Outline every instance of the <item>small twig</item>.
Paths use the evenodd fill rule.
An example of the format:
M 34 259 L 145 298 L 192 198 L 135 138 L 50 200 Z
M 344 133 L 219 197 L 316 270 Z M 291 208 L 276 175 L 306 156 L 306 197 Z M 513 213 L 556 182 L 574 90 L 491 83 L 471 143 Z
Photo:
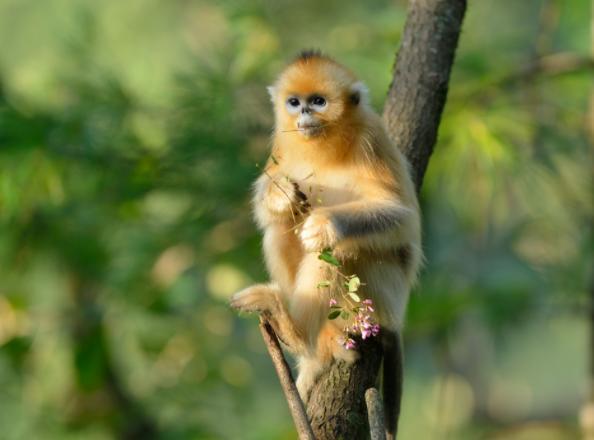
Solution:
M 285 231 L 283 234 L 286 234 L 291 232 L 295 233 L 296 230 L 303 225 L 306 221 L 306 218 L 304 221 L 298 222 L 293 226 Z
M 455 100 L 480 97 L 488 94 L 503 88 L 508 88 L 540 78 L 554 78 L 559 76 L 587 71 L 594 71 L 594 57 L 582 56 L 577 54 L 565 52 L 561 52 L 540 57 L 520 67 L 519 69 L 493 76 L 482 81 L 479 81 L 466 87 L 460 87 L 451 97 Z
M 295 132 L 304 131 L 308 129 L 306 128 L 315 128 L 319 129 L 324 128 L 332 124 L 324 124 L 322 125 L 313 127 L 306 127 L 294 129 L 286 130 L 282 130 L 280 131 L 284 133 L 289 132 Z
M 580 55 L 568 52 L 560 52 L 541 57 L 527 64 L 517 72 L 513 72 L 499 79 L 500 84 L 504 85 L 521 81 L 527 81 L 532 79 L 537 75 L 555 76 L 578 72 L 584 70 L 594 70 L 594 58 Z
M 260 329 L 264 340 L 277 373 L 296 427 L 298 435 L 300 440 L 315 440 L 313 432 L 308 420 L 304 406 L 297 389 L 289 367 L 285 359 L 278 340 L 274 331 L 265 318 L 260 316 Z
M 384 424 L 384 410 L 380 395 L 376 388 L 369 388 L 365 393 L 365 397 L 367 408 L 368 418 L 370 430 L 370 436 L 371 440 L 386 440 L 386 434 Z

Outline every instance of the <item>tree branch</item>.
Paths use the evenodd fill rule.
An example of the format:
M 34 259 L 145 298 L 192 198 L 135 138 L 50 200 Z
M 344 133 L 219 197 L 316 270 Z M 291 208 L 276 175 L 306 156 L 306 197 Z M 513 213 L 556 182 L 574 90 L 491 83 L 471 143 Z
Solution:
M 260 329 L 272 360 L 276 370 L 298 433 L 300 440 L 316 440 L 308 421 L 304 406 L 301 400 L 289 367 L 284 357 L 277 337 L 272 328 L 265 318 L 260 316 Z
M 502 87 L 516 84 L 516 83 L 529 81 L 540 75 L 551 76 L 556 76 L 590 70 L 594 70 L 594 58 L 579 55 L 574 53 L 566 52 L 559 52 L 538 58 L 527 64 L 517 71 L 506 74 L 495 80 L 492 85 Z
M 458 89 L 456 93 L 451 96 L 451 99 L 464 99 L 481 97 L 490 93 L 504 89 L 508 89 L 520 85 L 542 79 L 547 79 L 584 72 L 594 71 L 594 58 L 569 52 L 559 52 L 537 58 L 527 63 L 515 70 L 493 75 L 488 78 L 474 82 L 474 83 Z
M 384 424 L 384 411 L 382 402 L 378 390 L 375 388 L 370 388 L 365 393 L 365 397 L 367 408 L 370 430 L 370 434 L 371 440 L 385 440 L 386 436 Z

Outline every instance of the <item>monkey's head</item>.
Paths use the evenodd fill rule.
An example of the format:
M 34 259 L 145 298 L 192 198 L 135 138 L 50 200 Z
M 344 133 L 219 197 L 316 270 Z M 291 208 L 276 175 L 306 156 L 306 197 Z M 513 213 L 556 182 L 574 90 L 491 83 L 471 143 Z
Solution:
M 346 68 L 329 58 L 316 51 L 307 51 L 300 54 L 281 74 L 273 86 L 268 88 L 274 105 L 276 118 L 276 130 L 283 132 L 297 132 L 307 139 L 317 137 L 334 129 L 356 124 L 357 120 L 366 104 L 367 98 L 367 91 L 364 85 Z

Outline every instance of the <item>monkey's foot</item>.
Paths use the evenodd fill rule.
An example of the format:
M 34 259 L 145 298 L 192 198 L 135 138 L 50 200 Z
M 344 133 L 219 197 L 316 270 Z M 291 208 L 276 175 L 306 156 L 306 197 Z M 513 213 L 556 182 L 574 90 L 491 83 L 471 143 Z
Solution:
M 256 285 L 247 288 L 233 295 L 230 301 L 231 307 L 244 312 L 272 312 L 276 306 L 276 301 L 273 293 L 271 292 L 269 287 L 264 285 Z
M 320 375 L 323 369 L 322 363 L 317 358 L 300 357 L 298 360 L 298 367 L 299 373 L 296 382 L 297 389 L 304 404 L 308 402 L 312 389 Z

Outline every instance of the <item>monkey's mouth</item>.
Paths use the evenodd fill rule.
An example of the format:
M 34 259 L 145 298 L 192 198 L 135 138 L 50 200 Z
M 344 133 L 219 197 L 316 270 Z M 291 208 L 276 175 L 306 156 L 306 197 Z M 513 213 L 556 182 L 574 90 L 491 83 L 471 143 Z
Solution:
M 298 129 L 303 135 L 308 137 L 313 136 L 315 136 L 321 133 L 323 126 L 322 124 L 313 124 L 309 123 L 307 124 L 298 124 Z

